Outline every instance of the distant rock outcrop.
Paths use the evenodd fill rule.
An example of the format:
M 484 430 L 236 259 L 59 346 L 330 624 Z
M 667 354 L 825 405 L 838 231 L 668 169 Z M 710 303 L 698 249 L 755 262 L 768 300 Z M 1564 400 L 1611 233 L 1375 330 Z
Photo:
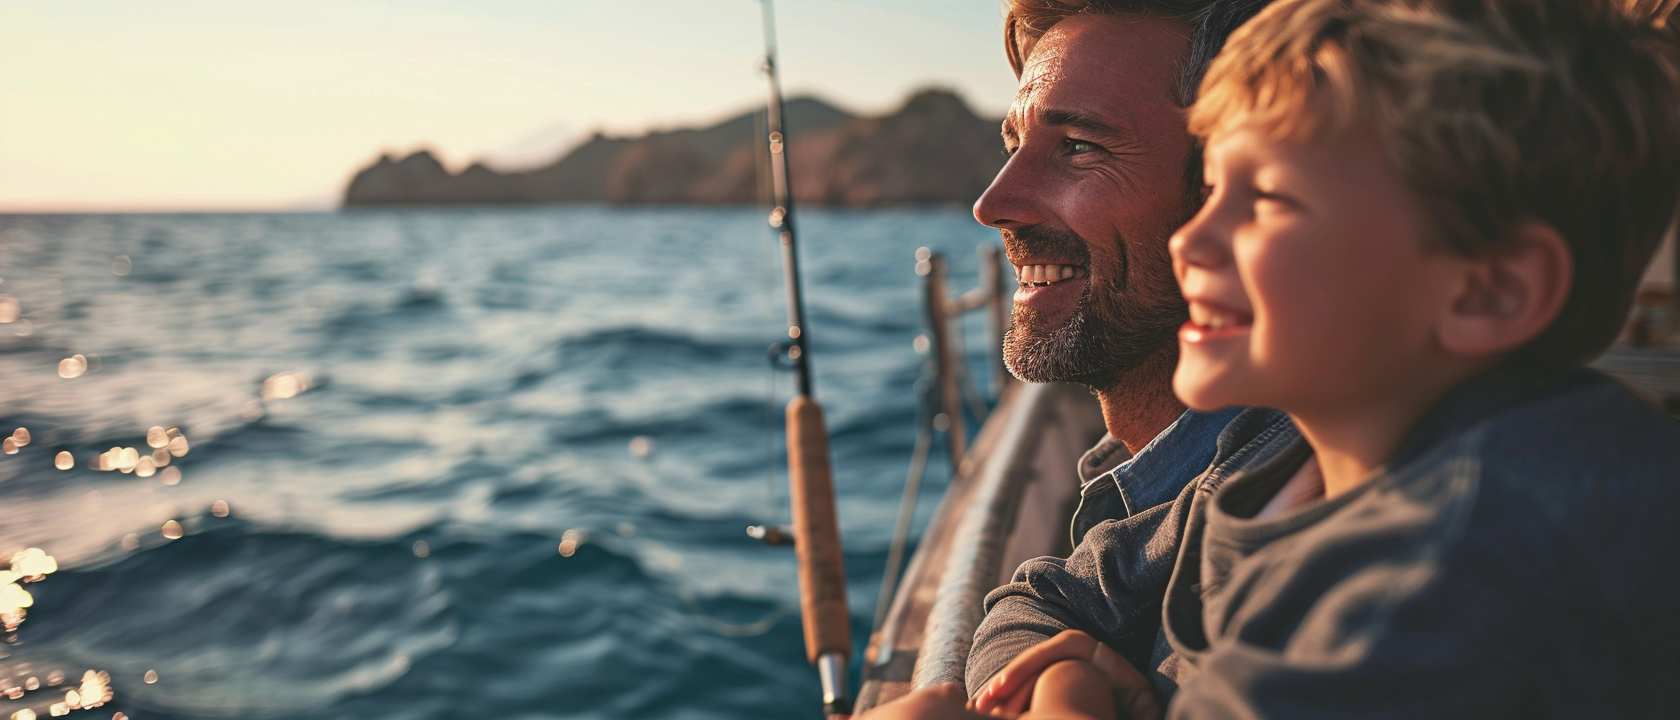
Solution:
M 740 115 L 710 127 L 651 133 L 637 138 L 612 138 L 598 134 L 550 165 L 528 171 L 503 173 L 476 163 L 458 174 L 451 173 L 426 150 L 398 160 L 388 155 L 356 173 L 344 195 L 345 206 L 601 202 L 621 204 L 753 204 L 760 196 L 763 110 Z M 1003 163 L 996 121 L 978 118 L 958 96 L 945 90 L 924 90 L 912 96 L 897 112 L 881 117 L 858 118 L 814 98 L 796 98 L 787 103 L 790 161 L 796 201 L 806 204 L 861 207 L 886 205 L 970 203 L 982 193 Z

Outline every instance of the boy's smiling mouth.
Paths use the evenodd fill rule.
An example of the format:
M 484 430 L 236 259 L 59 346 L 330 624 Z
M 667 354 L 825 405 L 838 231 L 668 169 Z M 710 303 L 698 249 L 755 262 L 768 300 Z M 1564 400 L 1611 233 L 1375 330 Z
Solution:
M 1253 314 L 1205 301 L 1192 300 L 1188 305 L 1190 319 L 1180 328 L 1180 336 L 1184 341 L 1194 343 L 1246 332 L 1253 323 Z

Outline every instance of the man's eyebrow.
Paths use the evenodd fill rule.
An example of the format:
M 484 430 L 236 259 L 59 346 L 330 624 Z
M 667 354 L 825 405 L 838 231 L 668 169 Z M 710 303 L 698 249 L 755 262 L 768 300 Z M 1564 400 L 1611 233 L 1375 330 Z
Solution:
M 1073 128 L 1082 130 L 1101 139 L 1124 139 L 1133 138 L 1134 134 L 1123 129 L 1097 115 L 1082 111 L 1062 108 L 1050 108 L 1039 112 L 1043 125 Z M 1014 111 L 1006 115 L 1002 123 L 1002 135 L 1006 142 L 1018 136 L 1017 123 L 1021 120 Z
M 1043 111 L 1042 115 L 1044 123 L 1048 125 L 1072 127 L 1094 133 L 1110 136 L 1122 136 L 1128 134 L 1111 123 L 1095 115 L 1075 110 L 1051 108 Z

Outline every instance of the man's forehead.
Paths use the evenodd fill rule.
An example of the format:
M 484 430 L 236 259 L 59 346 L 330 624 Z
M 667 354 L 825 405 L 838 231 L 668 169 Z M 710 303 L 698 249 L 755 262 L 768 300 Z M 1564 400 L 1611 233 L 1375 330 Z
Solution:
M 1020 78 L 1023 89 L 1032 84 L 1042 82 L 1043 78 L 1059 74 L 1068 59 L 1068 51 L 1072 45 L 1091 45 L 1087 38 L 1094 34 L 1087 32 L 1081 32 L 1077 27 L 1083 23 L 1076 19 L 1071 19 L 1053 28 L 1043 37 L 1033 44 L 1031 51 L 1025 61 Z M 1087 51 L 1098 48 L 1085 47 Z
M 1188 32 L 1182 24 L 1156 18 L 1137 18 L 1103 15 L 1075 15 L 1053 26 L 1034 46 L 1023 67 L 1020 87 L 1010 111 L 1012 121 L 1041 108 L 1072 103 L 1087 111 L 1116 110 L 1142 102 L 1173 99 L 1177 69 L 1188 54 Z

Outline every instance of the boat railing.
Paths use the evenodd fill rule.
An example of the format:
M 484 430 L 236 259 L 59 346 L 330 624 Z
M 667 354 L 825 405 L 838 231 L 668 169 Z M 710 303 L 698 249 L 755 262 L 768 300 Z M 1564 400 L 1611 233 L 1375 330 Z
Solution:
M 858 708 L 860 712 L 917 687 L 961 680 L 974 630 L 982 618 L 984 596 L 1005 581 L 1024 559 L 1067 552 L 1067 520 L 1078 497 L 1077 457 L 1102 434 L 1101 416 L 1088 390 L 1066 384 L 1025 384 L 1012 381 L 1003 365 L 1001 348 L 1009 311 L 1002 255 L 995 246 L 981 249 L 981 279 L 978 289 L 954 297 L 949 290 L 946 261 L 926 248 L 917 253 L 917 273 L 923 278 L 930 359 L 923 416 L 932 416 L 919 435 L 874 626 L 865 656 Z M 897 571 L 933 429 L 943 429 L 952 459 L 952 478 L 901 579 Z M 988 330 L 986 364 L 995 394 L 989 412 L 970 412 L 982 425 L 970 445 L 964 423 L 965 398 L 975 396 L 960 330 L 966 312 L 984 311 Z
M 973 376 L 968 371 L 961 335 L 961 317 L 968 312 L 983 311 L 987 330 L 988 368 L 995 399 L 1012 379 L 1003 362 L 1001 346 L 1010 321 L 1010 303 L 1005 294 L 1005 273 L 1001 250 L 996 245 L 982 244 L 977 249 L 980 258 L 978 287 L 954 297 L 949 293 L 948 264 L 944 255 L 923 247 L 916 251 L 916 273 L 923 278 L 925 310 L 929 340 L 931 379 L 940 399 L 940 411 L 933 419 L 935 427 L 946 433 L 953 473 L 959 465 L 966 450 L 967 436 L 963 408 L 965 394 L 964 380 Z M 984 412 L 976 412 L 977 420 L 984 421 Z
M 925 379 L 918 385 L 921 404 L 917 438 L 885 567 L 873 625 L 878 628 L 883 622 L 897 584 L 934 432 L 944 433 L 947 440 L 951 474 L 956 475 L 967 449 L 964 399 L 980 395 L 967 367 L 965 345 L 962 340 L 961 321 L 966 312 L 984 311 L 994 401 L 1012 379 L 1002 361 L 1001 347 L 1010 319 L 1001 249 L 994 245 L 982 244 L 976 249 L 980 259 L 978 287 L 954 298 L 949 291 L 948 264 L 944 255 L 923 246 L 916 251 L 916 272 L 923 280 L 924 311 L 928 332 L 918 337 L 915 347 L 930 354 Z M 970 403 L 970 411 L 980 423 L 989 415 L 989 403 L 978 400 Z

